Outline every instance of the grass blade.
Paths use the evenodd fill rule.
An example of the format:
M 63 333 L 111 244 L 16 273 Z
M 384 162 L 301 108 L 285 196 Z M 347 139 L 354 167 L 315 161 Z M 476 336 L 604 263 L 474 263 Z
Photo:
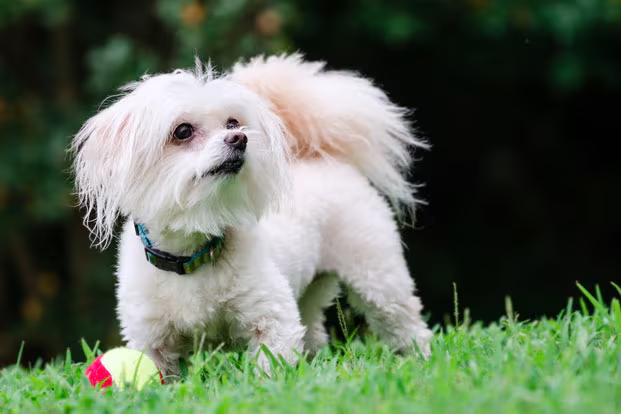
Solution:
M 180 374 L 182 378 L 187 378 L 189 373 L 188 364 L 185 358 L 179 358 L 179 360 Z
M 93 360 L 94 355 L 92 350 L 87 343 L 83 337 L 81 340 L 81 346 L 87 363 L 91 361 L 92 358 Z
M 599 285 L 595 285 L 595 287 L 596 297 L 599 303 L 604 304 L 604 300 L 600 290 Z
M 25 343 L 23 340 L 20 346 L 20 351 L 19 349 L 16 365 L 19 366 L 20 366 L 22 358 L 24 348 L 25 344 Z
M 611 307 L 612 314 L 615 322 L 616 335 L 621 333 L 621 305 L 618 299 L 617 300 L 616 298 L 612 300 Z
M 343 334 L 345 338 L 349 337 L 347 326 L 344 313 L 340 304 L 339 298 L 337 296 L 336 300 L 337 318 Z
M 586 304 L 584 300 L 584 298 L 580 297 L 579 300 L 579 302 L 582 314 L 585 315 L 589 315 L 590 313 Z
M 583 287 L 580 283 L 576 282 L 577 287 L 579 288 L 584 295 L 590 301 L 594 308 L 596 312 L 602 316 L 606 316 L 608 312 L 603 302 L 597 299 Z M 598 293 L 599 291 L 598 296 L 601 297 L 601 293 L 598 287 L 595 288 Z
M 72 359 L 71 352 L 70 348 L 67 348 L 66 352 L 64 365 L 64 369 L 67 374 L 70 374 L 72 369 Z
M 453 283 L 454 303 L 454 312 L 455 324 L 456 328 L 459 327 L 459 314 L 458 299 L 457 288 L 456 283 Z

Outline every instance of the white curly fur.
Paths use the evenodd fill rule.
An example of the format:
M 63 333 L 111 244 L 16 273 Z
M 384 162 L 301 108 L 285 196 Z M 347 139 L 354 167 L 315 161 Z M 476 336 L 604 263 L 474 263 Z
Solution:
M 234 66 L 230 73 L 217 77 L 211 68 L 198 63 L 193 71 L 177 70 L 172 73 L 146 77 L 126 87 L 116 101 L 86 122 L 73 141 L 77 192 L 86 211 L 85 223 L 91 228 L 95 244 L 104 248 L 110 243 L 114 226 L 120 216 L 128 218 L 120 238 L 118 269 L 118 313 L 124 337 L 130 347 L 146 351 L 166 374 L 178 373 L 177 358 L 188 353 L 194 335 L 203 336 L 209 344 L 246 345 L 256 354 L 262 344 L 294 363 L 297 351 L 314 353 L 327 342 L 323 312 L 339 293 L 339 283 L 345 284 L 351 304 L 365 315 L 372 329 L 387 342 L 403 351 L 413 348 L 413 342 L 427 356 L 431 334 L 421 317 L 421 304 L 406 266 L 393 212 L 415 207 L 414 189 L 405 176 L 411 166 L 411 149 L 425 145 L 413 135 L 404 110 L 392 103 L 381 89 L 354 73 L 326 71 L 323 63 L 306 62 L 300 55 L 261 57 Z M 225 252 L 215 265 L 205 265 L 185 277 L 158 269 L 145 260 L 143 247 L 132 226 L 134 220 L 144 224 L 157 248 L 178 255 L 189 255 L 200 249 L 210 236 L 225 235 Z M 236 174 L 214 175 L 208 173 L 231 156 L 224 138 L 232 132 L 246 134 L 248 140 L 243 168 Z M 194 135 L 183 141 L 172 139 L 174 129 L 183 122 L 192 125 Z M 240 126 L 233 131 L 225 127 L 229 118 L 239 119 Z M 269 361 L 261 353 L 258 363 L 267 370 Z M 393 211 L 383 197 L 393 202 Z

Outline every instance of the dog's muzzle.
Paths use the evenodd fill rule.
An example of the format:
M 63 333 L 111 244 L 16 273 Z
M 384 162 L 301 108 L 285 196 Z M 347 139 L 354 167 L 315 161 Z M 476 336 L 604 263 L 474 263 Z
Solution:
M 230 150 L 228 158 L 221 164 L 215 167 L 203 174 L 203 177 L 207 176 L 224 175 L 233 175 L 238 174 L 245 162 L 245 152 L 248 140 L 246 134 L 239 132 L 228 133 L 224 140 L 225 143 Z

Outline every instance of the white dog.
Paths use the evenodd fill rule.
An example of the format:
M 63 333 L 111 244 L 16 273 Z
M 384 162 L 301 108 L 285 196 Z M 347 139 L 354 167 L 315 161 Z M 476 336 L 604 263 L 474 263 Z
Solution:
M 196 69 L 146 77 L 125 87 L 121 98 L 86 122 L 73 141 L 77 190 L 96 244 L 106 248 L 112 239 L 113 227 L 120 216 L 127 218 L 120 240 L 118 264 L 118 314 L 127 346 L 147 352 L 166 375 L 178 373 L 178 359 L 190 351 L 195 334 L 212 344 L 244 345 L 257 354 L 260 367 L 269 370 L 269 360 L 260 349 L 261 344 L 295 364 L 297 353 L 314 352 L 327 343 L 323 311 L 338 295 L 340 282 L 346 287 L 350 304 L 365 315 L 371 329 L 399 351 L 417 348 L 428 356 L 431 334 L 421 316 L 421 305 L 405 262 L 394 215 L 407 214 L 415 203 L 413 187 L 404 177 L 411 166 L 411 148 L 424 145 L 411 132 L 405 110 L 390 102 L 386 95 L 369 81 L 352 73 L 325 71 L 323 63 L 306 62 L 298 55 L 254 59 L 235 66 L 229 73 L 216 77 L 211 68 L 197 63 Z

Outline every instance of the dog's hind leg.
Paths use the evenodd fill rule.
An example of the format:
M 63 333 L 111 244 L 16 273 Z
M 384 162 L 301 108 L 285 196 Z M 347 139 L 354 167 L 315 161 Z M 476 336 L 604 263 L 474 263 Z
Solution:
M 422 305 L 420 300 L 414 293 L 414 283 L 408 271 L 404 257 L 400 237 L 387 205 L 382 206 L 373 199 L 368 204 L 362 205 L 344 212 L 334 219 L 338 221 L 332 226 L 324 247 L 325 268 L 336 271 L 347 288 L 349 301 L 353 308 L 364 315 L 371 329 L 384 341 L 403 352 L 418 348 L 425 358 L 430 355 L 429 341 L 432 335 L 421 315 Z

